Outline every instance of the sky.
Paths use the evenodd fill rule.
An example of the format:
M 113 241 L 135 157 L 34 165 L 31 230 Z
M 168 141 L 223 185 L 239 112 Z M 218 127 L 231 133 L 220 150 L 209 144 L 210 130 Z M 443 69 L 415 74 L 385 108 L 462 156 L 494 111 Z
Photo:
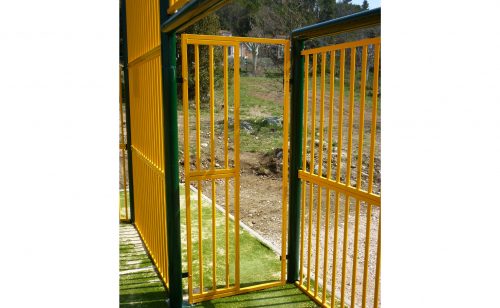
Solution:
M 369 9 L 373 9 L 381 6 L 380 3 L 381 0 L 368 0 L 369 5 Z M 353 0 L 352 2 L 353 4 L 357 4 L 361 5 L 363 2 L 363 0 Z

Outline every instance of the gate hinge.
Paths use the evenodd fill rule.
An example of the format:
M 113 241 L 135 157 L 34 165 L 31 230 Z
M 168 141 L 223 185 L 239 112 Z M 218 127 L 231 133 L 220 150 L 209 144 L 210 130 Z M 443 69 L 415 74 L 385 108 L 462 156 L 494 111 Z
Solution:
M 183 272 L 181 277 L 184 278 L 188 278 L 189 276 L 189 272 Z
M 287 254 L 286 256 L 286 260 L 290 259 L 289 258 Z M 280 256 L 280 262 L 282 260 L 282 256 Z
M 121 142 L 120 147 L 120 149 L 127 150 L 127 144 L 122 144 Z

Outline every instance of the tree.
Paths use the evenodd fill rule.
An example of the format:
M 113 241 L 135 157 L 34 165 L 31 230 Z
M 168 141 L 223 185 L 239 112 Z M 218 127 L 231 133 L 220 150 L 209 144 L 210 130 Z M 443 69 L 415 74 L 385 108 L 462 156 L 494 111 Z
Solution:
M 369 6 L 368 1 L 366 0 L 364 0 L 362 4 L 362 9 L 364 10 L 368 10 Z

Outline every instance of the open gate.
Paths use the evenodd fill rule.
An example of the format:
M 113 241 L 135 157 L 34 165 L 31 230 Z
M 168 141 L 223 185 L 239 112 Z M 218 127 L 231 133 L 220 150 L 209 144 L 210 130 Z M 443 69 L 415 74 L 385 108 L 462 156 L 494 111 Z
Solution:
M 375 160 L 380 141 L 380 122 L 378 95 L 379 81 L 380 37 L 358 41 L 305 50 L 301 52 L 304 62 L 304 100 L 302 166 L 297 174 L 302 183 L 300 237 L 300 272 L 297 286 L 318 303 L 327 307 L 346 306 L 379 307 L 380 239 L 380 182 L 375 180 Z M 367 67 L 370 59 L 371 67 Z M 357 59 L 361 60 L 358 66 Z
M 192 303 L 281 285 L 285 283 L 286 274 L 286 247 L 288 164 L 288 145 L 289 51 L 289 44 L 288 40 L 183 34 L 181 39 L 183 96 L 184 138 L 184 154 L 188 279 L 189 302 Z M 284 47 L 283 87 L 284 92 L 283 113 L 283 176 L 281 273 L 279 281 L 259 283 L 248 286 L 241 285 L 240 268 L 240 219 L 239 215 L 240 167 L 240 46 L 244 42 L 259 44 L 278 44 Z M 210 119 L 209 128 L 204 131 L 201 126 L 200 105 L 200 48 L 208 49 L 209 97 L 209 107 Z M 215 83 L 214 72 L 216 65 L 223 70 L 222 98 L 217 101 L 215 97 Z M 211 208 L 204 210 L 202 203 L 202 188 L 205 184 L 211 186 Z M 207 137 L 208 142 L 203 144 L 209 151 L 208 155 L 209 166 L 202 166 L 202 135 Z M 203 211 L 209 211 L 211 223 L 211 234 L 204 235 L 202 230 L 203 220 L 207 218 Z M 194 78 L 194 104 L 189 101 L 189 78 Z M 224 190 L 224 198 L 216 199 L 217 180 L 223 184 L 219 188 Z M 223 143 L 223 157 L 216 157 L 216 142 Z M 222 52 L 222 61 L 214 61 L 215 48 Z M 188 61 L 188 47 L 194 49 L 194 62 Z M 211 249 L 211 260 L 206 260 L 202 254 L 205 249 Z M 217 237 L 225 237 L 225 244 L 221 247 L 216 247 Z M 211 241 L 210 247 L 204 247 L 203 240 L 206 235 Z M 197 198 L 192 198 L 190 192 L 195 190 L 193 185 L 197 186 Z M 217 262 L 225 262 L 222 275 L 218 272 L 222 266 L 217 266 Z M 218 137 L 216 133 L 216 121 L 219 125 Z M 215 218 L 223 212 L 223 219 Z M 189 64 L 194 65 L 194 70 L 189 70 Z M 190 148 L 194 148 L 194 160 Z M 230 79 L 232 79 L 232 89 L 230 90 Z M 223 228 L 215 226 L 223 223 Z M 192 111 L 195 116 L 189 116 Z

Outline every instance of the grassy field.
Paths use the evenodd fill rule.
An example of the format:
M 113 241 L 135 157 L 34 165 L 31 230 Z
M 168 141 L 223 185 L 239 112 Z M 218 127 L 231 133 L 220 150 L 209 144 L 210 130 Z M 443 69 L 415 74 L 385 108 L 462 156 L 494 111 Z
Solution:
M 250 152 L 267 153 L 277 148 L 281 148 L 283 140 L 283 130 L 282 125 L 266 125 L 265 119 L 276 117 L 283 120 L 283 82 L 282 78 L 276 78 L 245 76 L 241 76 L 240 83 L 240 121 L 242 128 L 240 129 L 241 149 L 242 152 Z M 351 90 L 348 76 L 346 76 L 344 87 L 344 112 L 348 113 L 348 104 Z M 371 78 L 367 79 L 367 89 L 365 99 L 365 107 L 367 111 L 371 110 L 372 101 Z M 325 108 L 329 108 L 330 90 L 330 78 L 327 74 L 325 81 Z M 357 80 L 355 84 L 354 99 L 357 105 L 360 100 L 360 74 L 357 74 Z M 223 106 L 223 96 L 222 89 L 216 89 L 215 94 L 215 106 Z M 338 106 L 338 98 L 340 91 L 340 81 L 337 77 L 334 82 L 334 93 Z M 316 79 L 316 93 L 318 102 L 321 94 L 321 80 L 319 74 Z M 215 107 L 215 118 L 221 121 L 223 116 L 223 108 Z M 209 107 L 201 108 L 201 117 L 205 119 L 209 119 Z M 312 76 L 309 77 L 309 91 L 310 101 L 312 96 Z M 228 93 L 229 101 L 232 102 L 234 92 L 231 85 Z M 219 135 L 223 133 L 223 125 L 216 125 L 216 133 Z M 381 106 L 379 98 L 377 108 L 380 115 Z M 233 128 L 230 124 L 229 129 L 229 135 L 232 136 Z M 249 125 L 252 129 L 245 129 L 244 124 Z M 232 113 L 233 109 L 230 103 L 230 118 Z M 345 119 L 344 125 L 347 125 L 347 119 Z M 319 107 L 317 117 L 319 120 Z M 325 134 L 327 129 L 325 126 Z

